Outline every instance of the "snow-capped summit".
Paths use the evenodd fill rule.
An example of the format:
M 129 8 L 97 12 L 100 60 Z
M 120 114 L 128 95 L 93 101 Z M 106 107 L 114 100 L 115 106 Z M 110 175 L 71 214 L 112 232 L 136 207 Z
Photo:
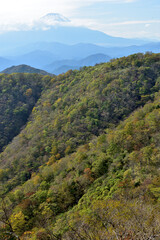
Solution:
M 62 15 L 58 13 L 48 13 L 48 14 L 40 18 L 40 22 L 45 24 L 48 25 L 54 25 L 58 23 L 63 23 L 70 22 L 70 20 Z

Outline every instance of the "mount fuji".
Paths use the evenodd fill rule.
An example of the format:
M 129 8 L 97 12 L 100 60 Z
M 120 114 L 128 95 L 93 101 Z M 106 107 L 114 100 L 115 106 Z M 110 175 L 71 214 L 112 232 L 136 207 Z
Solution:
M 71 22 L 69 19 L 58 13 L 48 13 L 48 14 L 40 18 L 40 21 L 48 25 L 55 25 L 57 23 Z
M 48 13 L 48 14 L 35 21 L 29 26 L 21 25 L 22 26 L 17 26 L 17 30 L 7 31 L 9 32 L 4 32 L 0 34 L 0 56 L 9 56 L 16 48 L 23 47 L 29 44 L 40 42 L 57 42 L 70 45 L 74 44 L 83 43 L 88 43 L 106 46 L 110 47 L 117 46 L 123 47 L 121 46 L 139 45 L 147 43 L 146 41 L 139 39 L 128 39 L 117 37 L 113 37 L 106 34 L 102 32 L 84 27 L 75 27 L 71 20 L 57 13 Z

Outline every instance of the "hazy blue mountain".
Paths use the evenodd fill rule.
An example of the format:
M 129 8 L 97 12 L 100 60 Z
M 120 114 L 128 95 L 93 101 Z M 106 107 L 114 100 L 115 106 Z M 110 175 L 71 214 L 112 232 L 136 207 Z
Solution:
M 5 54 L 9 54 L 10 50 L 16 47 L 23 46 L 30 43 L 34 43 L 39 41 L 58 42 L 66 44 L 67 44 L 89 43 L 110 46 L 127 46 L 135 44 L 138 45 L 146 43 L 145 41 L 134 39 L 128 39 L 113 37 L 106 34 L 102 32 L 82 27 L 75 27 L 61 26 L 57 27 L 53 26 L 49 29 L 44 31 L 45 30 L 36 30 L 20 31 L 16 31 L 8 32 L 1 34 L 0 41 L 0 55 L 1 53 Z
M 160 51 L 160 42 L 157 42 L 153 43 L 145 44 L 143 47 L 145 51 L 148 50 L 146 51 L 151 51 L 155 53 L 159 53 Z
M 152 43 L 146 44 L 139 46 L 134 45 L 126 47 L 119 47 L 107 48 L 107 51 L 108 55 L 112 56 L 113 57 L 117 57 L 115 58 L 120 57 L 127 56 L 131 54 L 137 53 L 139 52 L 144 53 L 148 51 L 150 51 L 154 53 L 159 53 L 160 51 L 160 42 L 154 42 Z
M 64 66 L 63 69 L 74 68 L 76 64 L 79 66 L 83 66 L 84 64 L 77 62 L 91 55 L 100 54 L 108 55 L 112 58 L 115 58 L 125 56 L 139 52 L 145 53 L 146 51 L 150 51 L 156 53 L 160 52 L 160 42 L 155 42 L 138 46 L 134 45 L 126 47 L 104 47 L 93 44 L 86 43 L 82 43 L 71 45 L 64 44 L 55 42 L 36 42 L 38 43 L 33 43 L 20 47 L 14 49 L 9 53 L 12 55 L 5 58 L 0 58 L 0 71 L 12 65 L 16 65 L 25 64 L 30 65 L 34 67 L 43 69 L 49 71 L 53 72 L 56 68 L 56 74 L 58 69 Z M 96 62 L 94 58 L 93 65 L 100 62 L 98 61 Z M 90 61 L 88 65 L 92 65 Z M 87 65 L 87 61 L 85 64 Z
M 12 61 L 8 59 L 1 57 L 0 58 L 0 71 L 7 67 L 11 65 Z
M 112 58 L 104 54 L 98 53 L 100 54 L 96 54 L 88 56 L 86 58 L 79 60 L 73 59 L 69 60 L 69 59 L 58 61 L 56 61 L 48 65 L 43 67 L 44 69 L 57 75 L 58 74 L 65 72 L 70 69 L 79 69 L 80 67 L 87 66 L 94 66 L 96 64 L 104 62 L 107 62 Z
M 82 66 L 93 66 L 98 63 L 102 63 L 107 62 L 111 59 L 111 57 L 101 53 L 97 54 L 91 55 L 79 61 L 79 64 Z
M 77 66 L 63 65 L 55 69 L 53 70 L 55 71 L 53 71 L 55 75 L 59 75 L 59 74 L 67 72 L 69 70 L 79 70 L 79 67 Z
M 37 50 L 36 50 L 31 52 L 30 52 L 26 54 L 20 56 L 12 57 L 12 62 L 13 60 L 15 65 L 23 64 L 30 65 L 37 68 L 40 68 L 45 65 L 50 63 L 56 59 L 58 58 L 52 53 L 47 51 Z
M 36 73 L 44 75 L 51 75 L 51 74 L 43 70 L 38 69 L 31 67 L 27 65 L 21 64 L 23 65 L 13 66 L 2 71 L 2 73 L 12 74 L 13 73 Z
M 87 56 L 100 53 L 108 55 L 112 57 L 117 57 L 127 55 L 125 56 L 138 52 L 144 52 L 149 51 L 156 52 L 154 53 L 160 52 L 160 43 L 156 42 L 151 43 L 138 46 L 134 45 L 126 47 L 110 47 L 110 48 L 93 44 L 87 43 L 80 43 L 72 45 L 70 45 L 54 42 L 38 42 L 34 43 L 28 44 L 22 47 L 18 47 L 11 50 L 7 58 L 11 58 L 10 56 L 14 56 L 12 59 L 20 58 L 31 58 L 24 55 L 29 54 L 33 58 L 33 55 L 37 55 L 38 59 L 41 57 L 51 60 L 53 60 L 49 62 L 66 59 L 81 59 L 87 57 Z M 40 51 L 39 53 L 37 52 Z M 46 65 L 48 64 L 47 62 Z
M 64 66 L 82 66 L 85 64 L 79 63 L 75 65 L 75 61 L 81 60 L 91 55 L 100 54 L 108 55 L 113 58 L 129 55 L 138 52 L 144 52 L 148 51 L 159 52 L 159 43 L 149 43 L 149 41 L 138 39 L 128 39 L 110 36 L 102 32 L 82 27 L 73 27 L 71 21 L 58 13 L 50 13 L 33 22 L 32 26 L 20 25 L 15 26 L 16 30 L 3 33 L 0 34 L 0 56 L 8 59 L 9 60 L 0 61 L 0 71 L 12 65 L 18 65 L 23 64 L 30 65 L 36 68 L 43 68 L 51 63 L 67 59 L 60 64 L 56 63 L 54 64 L 58 64 L 54 69 Z M 100 62 L 94 59 L 92 64 L 90 59 L 88 65 L 92 65 Z
M 34 52 L 38 54 L 38 51 L 45 52 L 47 52 L 51 54 L 55 57 L 55 60 L 70 59 L 76 58 L 77 59 L 81 59 L 93 54 L 104 53 L 102 54 L 107 54 L 107 49 L 108 48 L 97 45 L 88 43 L 81 43 L 70 45 L 60 43 L 56 42 L 35 42 L 37 43 L 33 43 L 25 45 L 22 47 L 18 47 L 13 49 L 9 54 L 9 59 L 11 55 L 13 59 L 17 56 L 19 57 Z
M 94 64 L 104 61 L 102 62 L 107 62 L 110 58 L 106 57 L 103 59 L 101 59 L 102 55 L 92 56 L 91 58 L 93 59 L 87 59 L 86 58 L 85 63 L 79 62 L 80 61 L 89 56 L 92 55 L 100 54 L 107 55 L 108 50 L 104 47 L 98 46 L 99 45 L 81 43 L 74 45 L 69 45 L 58 43 L 37 42 L 37 43 L 32 44 L 25 46 L 22 48 L 18 48 L 16 53 L 16 49 L 14 53 L 16 56 L 13 56 L 15 55 L 9 57 L 12 61 L 13 62 L 9 65 L 16 65 L 25 64 L 30 65 L 34 67 L 43 69 L 49 71 L 51 71 L 64 65 L 70 66 L 74 66 L 77 65 L 78 67 L 86 65 L 88 66 L 91 65 L 96 65 Z M 32 51 L 18 56 L 19 53 L 23 51 L 23 48 L 26 52 L 30 50 Z M 3 69 L 7 67 L 9 67 L 8 66 L 1 68 Z M 55 65 L 54 67 L 52 66 Z

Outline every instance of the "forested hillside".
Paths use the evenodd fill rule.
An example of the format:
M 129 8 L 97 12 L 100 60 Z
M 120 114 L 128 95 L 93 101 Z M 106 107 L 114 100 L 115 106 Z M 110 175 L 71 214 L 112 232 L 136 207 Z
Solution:
M 14 74 L 10 75 L 4 74 L 0 74 L 0 151 L 2 150 L 3 146 L 7 145 L 13 138 L 15 136 L 19 133 L 21 128 L 26 122 L 31 112 L 33 107 L 40 96 L 44 86 L 43 81 L 43 76 L 36 74 L 24 74 L 20 73 L 18 74 Z
M 50 74 L 45 71 L 35 68 L 32 67 L 24 64 L 20 64 L 22 65 L 14 66 L 10 67 L 2 71 L 2 73 L 12 74 L 13 73 L 35 73 L 43 75 L 52 75 L 53 77 L 53 74 Z
M 100 239 L 160 239 L 159 225 L 160 220 L 159 197 L 160 181 L 159 177 L 160 153 L 159 143 L 160 97 L 160 54 L 148 54 L 136 54 L 92 67 L 85 67 L 80 70 L 70 71 L 65 74 L 54 77 L 44 77 L 48 87 L 42 92 L 41 96 L 33 109 L 26 126 L 16 138 L 8 145 L 0 156 L 0 179 L 2 183 L 1 192 L 1 208 L 0 215 L 2 239 L 35 239 L 39 240 L 56 239 Z

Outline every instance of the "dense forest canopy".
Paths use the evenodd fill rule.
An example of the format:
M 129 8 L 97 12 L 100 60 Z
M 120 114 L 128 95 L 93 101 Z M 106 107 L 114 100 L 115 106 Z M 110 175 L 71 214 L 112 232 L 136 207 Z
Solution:
M 41 77 L 36 74 L 34 79 L 44 86 L 37 102 L 34 107 L 25 127 L 13 140 L 0 155 L 1 206 L 0 213 L 1 239 L 8 239 L 36 240 L 71 239 L 97 240 L 110 239 L 159 239 L 160 235 L 159 227 L 160 221 L 159 195 L 160 183 L 159 173 L 160 161 L 159 135 L 160 107 L 160 54 L 145 53 L 147 54 L 137 54 L 113 60 L 108 63 L 97 65 L 93 67 L 84 67 L 79 71 L 70 71 L 56 77 Z
M 36 74 L 30 74 L 14 73 L 10 75 L 6 74 L 0 74 L 0 121 L 1 125 L 0 126 L 0 151 L 2 151 L 3 146 L 7 145 L 13 138 L 15 136 L 19 133 L 21 128 L 26 122 L 35 104 L 40 96 L 44 86 L 43 80 L 44 76 Z

